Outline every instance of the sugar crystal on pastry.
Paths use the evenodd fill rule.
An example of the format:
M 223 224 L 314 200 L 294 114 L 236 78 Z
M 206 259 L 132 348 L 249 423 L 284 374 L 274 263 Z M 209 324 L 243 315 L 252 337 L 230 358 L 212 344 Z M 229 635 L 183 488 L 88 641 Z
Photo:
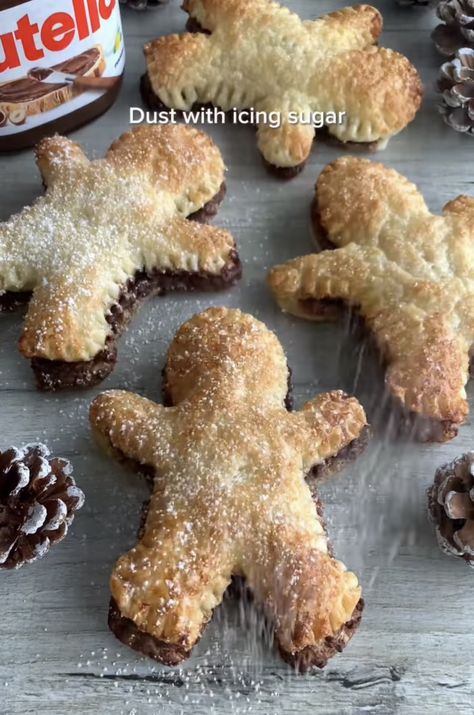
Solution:
M 309 488 L 304 479 L 308 472 L 364 437 L 367 421 L 359 403 L 341 392 L 326 393 L 307 403 L 299 413 L 289 413 L 284 405 L 289 383 L 285 356 L 276 336 L 257 320 L 237 310 L 212 308 L 194 317 L 180 328 L 169 350 L 165 378 L 168 408 L 132 393 L 113 391 L 101 394 L 91 406 L 91 423 L 98 437 L 113 454 L 151 475 L 153 491 L 138 544 L 118 561 L 111 580 L 112 600 L 109 622 L 114 633 L 125 643 L 165 663 L 174 664 L 188 656 L 234 575 L 244 577 L 255 598 L 274 623 L 280 650 L 285 658 L 303 668 L 322 664 L 348 641 L 360 616 L 360 588 L 355 576 L 329 554 L 326 535 Z

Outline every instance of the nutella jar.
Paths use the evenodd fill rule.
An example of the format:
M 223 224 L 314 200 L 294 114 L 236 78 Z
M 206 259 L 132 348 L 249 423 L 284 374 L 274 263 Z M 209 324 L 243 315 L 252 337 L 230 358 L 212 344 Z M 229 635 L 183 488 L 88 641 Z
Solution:
M 119 0 L 0 0 L 0 151 L 18 150 L 34 144 L 43 136 L 56 132 L 65 133 L 93 119 L 108 109 L 118 95 L 124 68 L 125 56 L 119 6 Z

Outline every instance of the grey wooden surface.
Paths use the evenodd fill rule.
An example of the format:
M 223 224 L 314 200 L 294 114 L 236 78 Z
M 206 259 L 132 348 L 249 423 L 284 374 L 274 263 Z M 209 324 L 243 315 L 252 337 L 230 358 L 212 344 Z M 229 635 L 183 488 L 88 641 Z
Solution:
M 179 669 L 168 669 L 136 655 L 116 641 L 106 626 L 109 575 L 116 557 L 134 542 L 141 503 L 148 491 L 143 483 L 101 455 L 89 436 L 87 407 L 98 390 L 49 397 L 35 392 L 29 365 L 16 351 L 22 315 L 1 317 L 0 366 L 0 447 L 43 439 L 57 453 L 70 457 L 87 500 L 68 538 L 42 561 L 18 571 L 0 574 L 0 714 L 126 713 L 135 714 L 282 713 L 384 713 L 471 713 L 474 685 L 474 617 L 471 613 L 474 573 L 462 563 L 441 555 L 425 511 L 425 492 L 436 466 L 473 447 L 473 427 L 466 423 L 455 442 L 443 445 L 413 446 L 391 443 L 377 431 L 369 450 L 351 469 L 320 486 L 336 554 L 361 576 L 367 606 L 361 628 L 346 651 L 321 672 L 297 676 L 278 659 L 254 613 L 229 599 L 219 610 L 192 658 Z M 226 126 L 208 128 L 221 148 L 228 166 L 228 195 L 215 222 L 234 232 L 244 263 L 244 278 L 239 287 L 220 295 L 171 296 L 148 303 L 120 343 L 118 368 L 102 387 L 125 387 L 159 399 L 160 373 L 166 349 L 177 327 L 195 312 L 211 304 L 239 306 L 265 320 L 279 334 L 293 370 L 297 403 L 317 392 L 336 387 L 353 388 L 372 414 L 380 399 L 382 381 L 375 357 L 364 353 L 342 325 L 314 325 L 279 314 L 263 283 L 268 266 L 311 250 L 308 216 L 312 187 L 320 169 L 340 152 L 320 142 L 303 174 L 289 184 L 270 178 L 261 166 L 252 129 Z M 401 10 L 390 0 L 376 3 L 386 17 L 383 44 L 402 51 L 417 64 L 426 85 L 426 101 L 414 124 L 393 140 L 379 158 L 418 182 L 434 210 L 461 192 L 472 193 L 472 140 L 445 128 L 435 110 L 433 84 L 439 62 L 428 35 L 435 22 L 433 10 Z M 183 29 L 185 17 L 175 2 L 146 14 L 123 12 L 128 60 L 124 90 L 112 112 L 75 134 L 93 155 L 100 155 L 128 125 L 128 106 L 139 105 L 138 78 L 143 68 L 141 45 L 153 36 Z M 33 199 L 41 188 L 30 151 L 0 160 L 0 220 Z M 307 19 L 342 6 L 342 2 L 287 1 Z

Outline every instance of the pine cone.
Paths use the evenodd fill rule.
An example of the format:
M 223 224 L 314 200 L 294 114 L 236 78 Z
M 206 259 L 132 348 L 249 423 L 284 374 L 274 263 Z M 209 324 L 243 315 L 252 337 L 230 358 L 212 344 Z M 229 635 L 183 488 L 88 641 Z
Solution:
M 453 57 L 459 49 L 465 47 L 474 48 L 474 0 L 443 0 L 438 4 L 437 11 L 437 15 L 446 24 L 441 24 L 436 27 L 432 34 L 432 38 L 439 52 L 447 57 Z
M 67 460 L 55 457 L 48 459 L 49 451 L 44 445 L 27 445 L 22 449 L 10 448 L 4 452 L 0 452 L 0 568 L 17 568 L 44 556 L 52 545 L 62 540 L 65 536 L 77 510 L 83 505 L 84 496 L 81 490 L 76 486 L 73 478 L 71 465 Z
M 447 62 L 442 65 L 438 82 L 438 89 L 442 95 L 442 100 L 439 107 L 445 122 L 457 131 L 466 133 L 470 136 L 474 136 L 474 49 L 464 48 L 456 52 L 456 56 L 451 62 Z
M 428 491 L 428 500 L 429 512 L 436 525 L 436 531 L 440 547 L 445 553 L 463 558 L 474 568 L 474 452 L 471 452 L 437 470 L 433 486 Z
M 130 7 L 136 10 L 143 10 L 148 8 L 146 7 L 156 7 L 162 4 L 164 4 L 169 0 L 120 0 L 121 3 Z

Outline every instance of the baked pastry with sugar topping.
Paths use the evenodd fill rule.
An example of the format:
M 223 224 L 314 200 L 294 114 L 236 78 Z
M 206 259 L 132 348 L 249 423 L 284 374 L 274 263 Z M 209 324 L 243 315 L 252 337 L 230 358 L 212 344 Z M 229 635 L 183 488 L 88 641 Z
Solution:
M 313 224 L 323 246 L 335 248 L 295 259 L 274 268 L 269 275 L 270 288 L 282 309 L 300 317 L 317 320 L 325 319 L 338 306 L 346 304 L 358 312 L 373 335 L 387 366 L 386 381 L 388 389 L 401 411 L 401 416 L 416 438 L 431 441 L 445 441 L 454 437 L 468 413 L 465 388 L 469 373 L 469 358 L 474 338 L 474 265 L 473 256 L 474 234 L 474 197 L 461 196 L 448 203 L 439 217 L 431 213 L 417 187 L 395 171 L 381 164 L 347 156 L 328 165 L 318 178 L 313 209 Z
M 156 107 L 158 100 L 169 108 L 188 110 L 196 103 L 210 103 L 224 110 L 253 108 L 262 118 L 257 131 L 258 146 L 267 163 L 285 177 L 293 176 L 301 169 L 310 153 L 315 134 L 312 118 L 313 112 L 343 114 L 343 122 L 327 124 L 328 131 L 340 141 L 381 146 L 413 120 L 421 104 L 422 87 L 418 72 L 405 57 L 394 51 L 376 46 L 382 30 L 382 17 L 375 8 L 365 5 L 344 8 L 313 21 L 304 21 L 286 8 L 271 0 L 185 0 L 183 7 L 189 15 L 192 29 L 199 28 L 205 32 L 161 37 L 145 45 L 147 73 L 142 81 L 142 92 L 149 106 Z M 273 126 L 266 118 L 276 112 L 280 118 L 279 126 Z
M 188 657 L 234 576 L 243 576 L 255 599 L 274 623 L 277 642 L 284 658 L 304 670 L 312 665 L 323 666 L 328 658 L 345 646 L 359 621 L 362 608 L 358 578 L 331 555 L 322 521 L 305 476 L 357 451 L 364 442 L 367 426 L 364 412 L 358 401 L 339 391 L 323 394 L 306 403 L 300 412 L 289 413 L 285 405 L 288 388 L 288 368 L 283 350 L 276 336 L 254 318 L 237 310 L 210 308 L 182 325 L 171 344 L 164 375 L 168 408 L 129 392 L 109 390 L 93 401 L 90 416 L 93 429 L 108 451 L 152 476 L 153 491 L 138 544 L 118 560 L 111 579 L 112 599 L 108 624 L 119 639 L 135 649 L 171 666 Z
M 220 152 L 207 135 L 190 127 L 171 125 L 167 126 L 142 126 L 125 134 L 112 144 L 104 159 L 89 161 L 78 145 L 66 138 L 57 136 L 43 140 L 36 149 L 37 162 L 47 191 L 30 206 L 0 225 L 0 312 L 22 302 L 29 302 L 20 348 L 24 356 L 31 359 L 39 388 L 54 390 L 69 387 L 85 387 L 97 383 L 110 373 L 116 361 L 116 340 L 145 296 L 175 290 L 213 290 L 228 287 L 240 276 L 240 264 L 232 236 L 228 232 L 187 219 L 204 220 L 215 213 L 224 192 L 224 165 Z

